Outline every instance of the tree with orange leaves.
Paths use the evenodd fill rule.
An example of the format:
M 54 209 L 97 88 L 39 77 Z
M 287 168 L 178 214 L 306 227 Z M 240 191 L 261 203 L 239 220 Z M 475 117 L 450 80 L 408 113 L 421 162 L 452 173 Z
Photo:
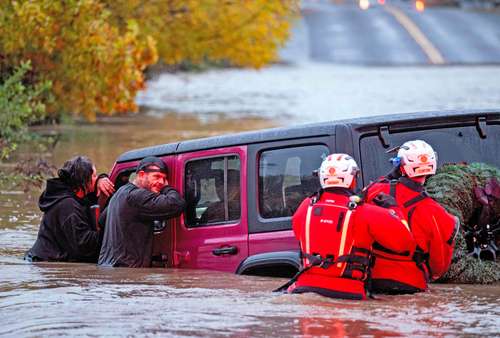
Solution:
M 176 64 L 186 61 L 195 64 L 207 61 L 222 61 L 237 66 L 260 67 L 277 59 L 277 50 L 287 39 L 291 20 L 297 12 L 299 0 L 123 0 L 119 1 L 105 0 L 4 0 L 0 12 L 0 74 L 10 72 L 23 61 L 30 61 L 32 66 L 29 80 L 33 82 L 46 81 L 51 83 L 55 101 L 46 107 L 49 115 L 56 116 L 62 113 L 80 114 L 93 121 L 98 113 L 109 114 L 136 110 L 135 99 L 136 93 L 144 87 L 144 69 L 157 62 L 159 55 L 166 64 Z

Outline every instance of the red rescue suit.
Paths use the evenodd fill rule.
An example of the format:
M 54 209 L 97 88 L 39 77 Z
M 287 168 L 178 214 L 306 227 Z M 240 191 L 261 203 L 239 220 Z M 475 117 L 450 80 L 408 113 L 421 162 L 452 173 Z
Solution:
M 367 187 L 365 194 L 367 202 L 371 202 L 381 192 L 393 196 L 406 218 L 417 245 L 416 253 L 411 256 L 399 255 L 393 252 L 382 243 L 374 243 L 374 253 L 376 257 L 375 265 L 372 271 L 372 284 L 374 292 L 389 293 L 411 293 L 427 290 L 427 281 L 436 279 L 443 275 L 448 269 L 451 262 L 454 244 L 454 238 L 458 229 L 458 224 L 455 217 L 446 212 L 437 202 L 427 196 L 422 185 L 406 177 L 402 177 L 393 180 L 383 179 Z
M 402 253 L 414 249 L 415 243 L 411 234 L 396 211 L 368 204 L 357 204 L 350 201 L 351 191 L 343 188 L 327 188 L 320 194 L 319 199 L 315 196 L 305 199 L 294 214 L 292 221 L 293 229 L 296 237 L 300 242 L 303 260 L 304 270 L 287 291 L 293 293 L 314 292 L 328 297 L 350 299 L 367 299 L 366 289 L 370 273 L 372 244 L 376 241 L 396 252 Z

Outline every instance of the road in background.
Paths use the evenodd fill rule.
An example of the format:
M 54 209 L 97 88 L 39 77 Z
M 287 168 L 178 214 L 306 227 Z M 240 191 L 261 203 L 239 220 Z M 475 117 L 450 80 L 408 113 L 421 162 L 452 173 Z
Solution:
M 373 1 L 368 10 L 362 10 L 357 1 L 336 2 L 323 0 L 324 1 L 304 1 L 302 7 L 302 20 L 295 26 L 294 36 L 301 36 L 297 46 L 308 44 L 307 48 L 302 48 L 311 61 L 350 64 L 387 65 L 423 65 L 435 63 L 429 56 L 429 46 L 425 46 L 417 37 L 423 38 L 442 55 L 445 64 L 500 64 L 500 15 L 494 12 L 467 10 L 457 7 L 428 7 L 422 12 L 417 11 L 412 1 L 388 1 L 381 5 Z
M 195 113 L 201 116 L 213 116 L 221 113 L 230 116 L 269 118 L 282 125 L 394 113 L 402 113 L 426 110 L 500 108 L 500 15 L 489 12 L 480 12 L 453 7 L 429 7 L 422 12 L 416 12 L 411 2 L 389 1 L 384 5 L 373 5 L 367 10 L 361 10 L 356 2 L 337 4 L 324 0 L 320 1 L 304 1 L 302 5 L 302 17 L 294 23 L 290 40 L 280 52 L 283 64 L 270 66 L 258 71 L 245 69 L 214 70 L 202 73 L 163 74 L 148 84 L 148 89 L 139 95 L 137 103 L 160 113 L 167 111 L 182 113 Z

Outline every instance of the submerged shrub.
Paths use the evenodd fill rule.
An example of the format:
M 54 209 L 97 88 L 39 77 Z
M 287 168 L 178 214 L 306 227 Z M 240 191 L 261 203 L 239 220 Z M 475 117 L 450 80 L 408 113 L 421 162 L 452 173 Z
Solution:
M 495 261 L 478 259 L 471 254 L 471 249 L 466 240 L 465 235 L 476 225 L 480 225 L 478 219 L 484 206 L 481 202 L 477 191 L 483 189 L 489 181 L 500 180 L 500 169 L 483 163 L 473 163 L 468 165 L 462 164 L 445 165 L 432 177 L 426 182 L 426 189 L 430 196 L 442 205 L 447 211 L 460 218 L 461 229 L 457 236 L 451 267 L 447 273 L 441 278 L 441 282 L 485 284 L 500 281 L 500 265 L 499 258 Z M 490 201 L 491 215 L 490 222 L 498 222 L 500 215 L 500 200 L 493 197 Z

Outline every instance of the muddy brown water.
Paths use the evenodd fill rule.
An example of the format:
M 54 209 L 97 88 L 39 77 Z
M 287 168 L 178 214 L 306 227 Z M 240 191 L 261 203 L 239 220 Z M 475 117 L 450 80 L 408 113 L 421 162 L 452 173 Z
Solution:
M 479 286 L 467 285 L 432 285 L 430 292 L 408 296 L 378 296 L 376 300 L 362 302 L 334 300 L 311 294 L 299 295 L 274 294 L 270 291 L 283 283 L 285 279 L 247 276 L 197 270 L 100 268 L 91 264 L 48 263 L 30 264 L 23 261 L 22 256 L 35 240 L 41 215 L 36 205 L 39 190 L 26 194 L 19 190 L 12 189 L 0 192 L 0 336 L 14 337 L 65 336 L 156 336 L 201 337 L 310 336 L 340 337 L 347 336 L 422 336 L 454 337 L 459 336 L 500 336 L 500 285 Z M 76 125 L 57 128 L 61 137 L 52 154 L 52 160 L 57 166 L 74 154 L 86 154 L 96 162 L 99 171 L 108 171 L 117 155 L 129 149 L 153 144 L 272 126 L 275 122 L 258 119 L 233 119 L 222 116 L 206 119 L 185 115 L 167 114 L 162 117 L 143 116 L 106 120 L 98 125 Z

